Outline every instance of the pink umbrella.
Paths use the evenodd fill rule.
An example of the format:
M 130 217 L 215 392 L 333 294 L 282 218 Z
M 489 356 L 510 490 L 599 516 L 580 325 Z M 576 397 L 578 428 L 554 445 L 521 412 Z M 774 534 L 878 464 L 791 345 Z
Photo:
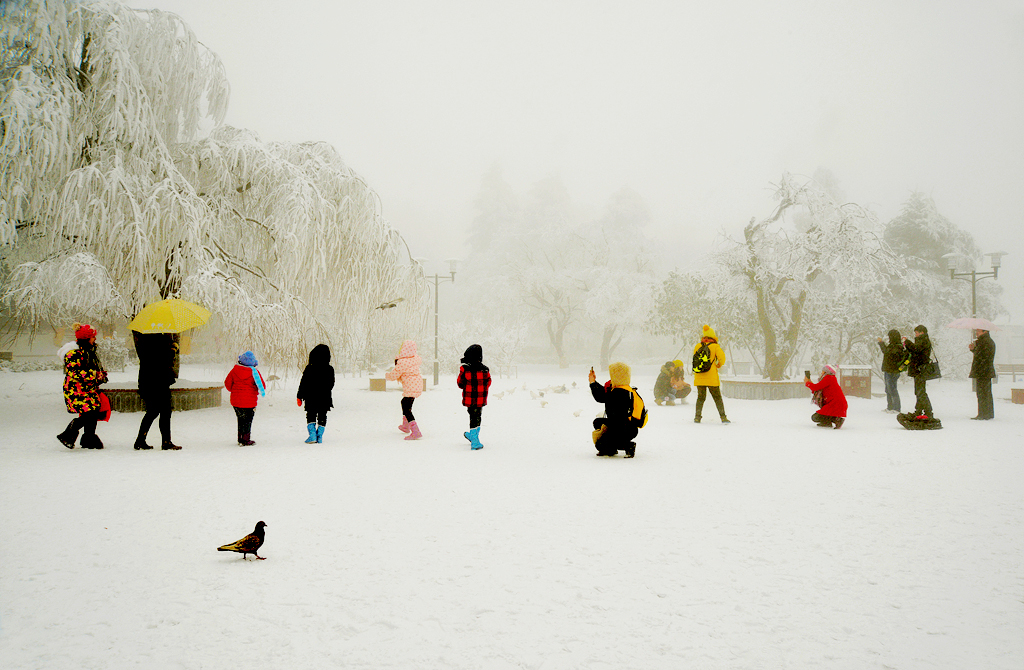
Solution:
M 970 329 L 977 329 L 989 331 L 996 331 L 1000 328 L 986 319 L 974 317 L 965 317 L 954 320 L 945 327 L 949 328 Z

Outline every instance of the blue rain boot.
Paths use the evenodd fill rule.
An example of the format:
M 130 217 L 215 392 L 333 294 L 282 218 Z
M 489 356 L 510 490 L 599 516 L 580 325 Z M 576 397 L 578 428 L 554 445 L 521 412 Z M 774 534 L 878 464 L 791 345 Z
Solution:
M 306 444 L 310 444 L 318 442 L 317 435 L 317 428 L 315 423 L 308 423 L 307 426 L 308 433 L 308 437 L 305 441 Z
M 316 427 L 315 438 L 315 443 L 322 443 L 325 426 L 320 425 Z
M 469 438 L 471 442 L 471 450 L 477 450 L 482 449 L 484 445 L 480 442 L 479 438 L 480 426 L 474 428 L 469 431 Z

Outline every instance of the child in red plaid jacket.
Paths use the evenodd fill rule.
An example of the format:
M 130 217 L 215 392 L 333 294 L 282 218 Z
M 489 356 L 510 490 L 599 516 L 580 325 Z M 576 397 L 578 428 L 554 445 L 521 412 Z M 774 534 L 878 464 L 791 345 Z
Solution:
M 467 407 L 470 421 L 470 430 L 463 435 L 470 441 L 472 450 L 478 450 L 484 448 L 479 438 L 482 410 L 487 402 L 488 389 L 491 383 L 491 378 L 488 367 L 482 363 L 482 347 L 476 343 L 467 348 L 463 358 L 457 381 L 458 386 L 463 390 L 463 405 Z

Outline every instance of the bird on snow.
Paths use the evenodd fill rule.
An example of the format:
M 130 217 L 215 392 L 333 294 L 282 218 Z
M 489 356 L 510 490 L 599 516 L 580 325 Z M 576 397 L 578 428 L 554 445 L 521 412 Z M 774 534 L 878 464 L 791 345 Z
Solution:
M 265 560 L 265 557 L 259 557 L 257 552 L 264 542 L 265 538 L 265 533 L 264 529 L 266 525 L 263 521 L 259 521 L 256 525 L 252 533 L 233 543 L 219 547 L 217 551 L 232 551 L 242 553 L 245 560 L 247 553 L 253 553 L 256 558 L 260 560 Z
M 405 299 L 400 297 L 393 300 L 386 301 L 374 309 L 380 309 L 382 310 L 390 308 L 396 307 L 398 303 Z

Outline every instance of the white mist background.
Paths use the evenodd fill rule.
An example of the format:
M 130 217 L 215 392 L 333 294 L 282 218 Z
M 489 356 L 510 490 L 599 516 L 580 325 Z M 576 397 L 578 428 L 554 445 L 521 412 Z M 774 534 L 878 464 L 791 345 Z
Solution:
M 497 162 L 517 193 L 550 174 L 561 177 L 577 205 L 598 211 L 615 190 L 627 184 L 643 197 L 653 213 L 648 235 L 663 242 L 667 267 L 686 267 L 705 253 L 718 233 L 737 235 L 751 216 L 763 217 L 772 209 L 771 185 L 786 171 L 809 176 L 821 166 L 833 172 L 849 200 L 870 207 L 884 223 L 896 215 L 913 189 L 931 194 L 942 214 L 973 235 L 983 252 L 1009 251 L 999 276 L 1012 321 L 1020 322 L 1024 282 L 1024 126 L 1024 89 L 1024 6 L 1015 2 L 886 2 L 866 0 L 829 6 L 802 0 L 770 5 L 756 2 L 691 3 L 531 2 L 306 2 L 159 0 L 150 6 L 178 13 L 225 64 L 233 95 L 225 122 L 257 131 L 264 140 L 326 140 L 381 194 L 384 215 L 408 241 L 414 255 L 436 262 L 427 271 L 446 272 L 442 259 L 465 256 L 474 200 L 484 172 Z

